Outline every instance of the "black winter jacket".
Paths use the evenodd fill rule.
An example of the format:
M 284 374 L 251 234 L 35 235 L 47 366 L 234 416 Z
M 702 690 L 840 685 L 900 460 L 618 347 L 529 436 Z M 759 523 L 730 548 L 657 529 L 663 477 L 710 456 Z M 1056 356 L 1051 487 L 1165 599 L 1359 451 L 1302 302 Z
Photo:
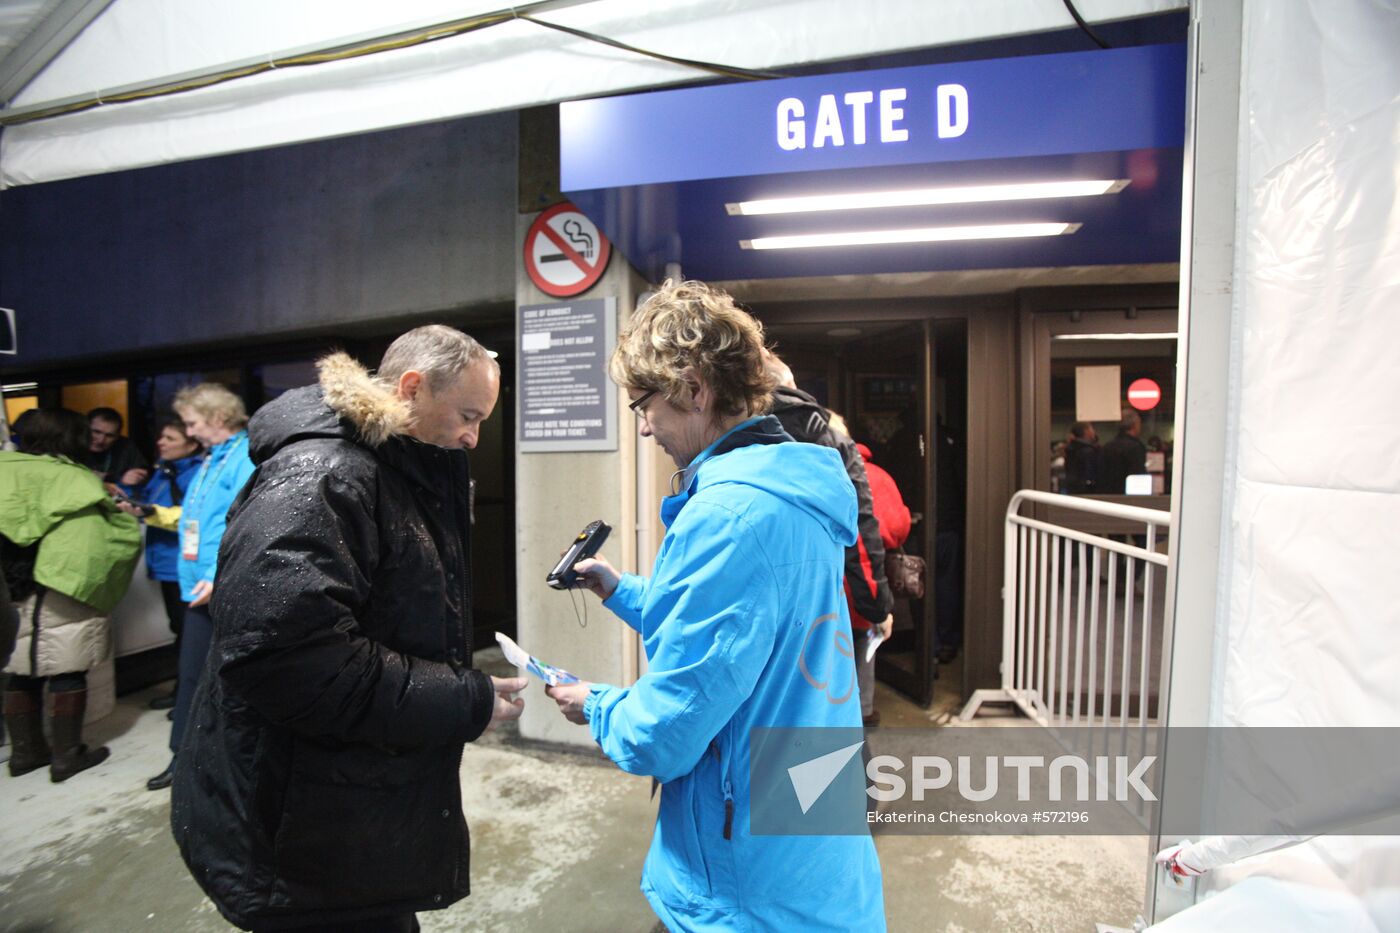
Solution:
M 1130 475 L 1140 474 L 1146 472 L 1146 445 L 1138 438 L 1128 434 L 1120 429 L 1117 436 L 1102 447 L 1101 486 L 1097 492 L 1122 496 L 1126 491 L 1126 478 Z
M 1071 437 L 1065 451 L 1065 488 L 1068 493 L 1078 495 L 1101 493 L 1100 480 L 1103 468 L 1103 453 L 1097 445 L 1076 437 Z
M 262 408 L 249 424 L 250 454 L 258 468 L 230 510 L 211 607 L 215 634 L 175 774 L 171 822 L 183 856 L 196 880 L 230 921 L 242 927 L 341 922 L 375 914 L 441 908 L 468 894 L 468 833 L 460 802 L 459 771 L 463 744 L 483 733 L 495 702 L 489 678 L 472 668 L 467 454 L 414 441 L 403 433 L 406 410 L 349 358 L 340 353 L 321 363 L 321 385 L 291 391 Z
M 893 609 L 894 599 L 887 582 L 883 541 L 875 514 L 864 463 L 852 439 L 831 429 L 825 409 L 811 396 L 801 390 L 779 386 L 774 390 L 771 411 L 790 435 L 798 441 L 833 447 L 841 454 L 847 473 L 855 487 L 858 503 L 858 532 L 869 560 L 870 578 L 866 576 L 858 544 L 847 548 L 845 558 L 845 575 L 856 609 L 863 618 L 875 624 L 880 624 Z M 871 591 L 872 581 L 876 591 Z

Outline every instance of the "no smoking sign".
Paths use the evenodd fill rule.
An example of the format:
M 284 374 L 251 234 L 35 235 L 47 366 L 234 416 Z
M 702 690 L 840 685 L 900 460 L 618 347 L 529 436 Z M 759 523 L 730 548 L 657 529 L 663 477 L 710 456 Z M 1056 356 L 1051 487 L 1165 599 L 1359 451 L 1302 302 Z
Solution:
M 607 266 L 611 250 L 608 240 L 591 220 L 570 204 L 566 203 L 549 208 L 534 221 L 526 234 L 524 246 L 524 259 L 527 272 L 533 283 L 545 293 L 554 297 L 570 297 L 585 292 L 600 279 Z

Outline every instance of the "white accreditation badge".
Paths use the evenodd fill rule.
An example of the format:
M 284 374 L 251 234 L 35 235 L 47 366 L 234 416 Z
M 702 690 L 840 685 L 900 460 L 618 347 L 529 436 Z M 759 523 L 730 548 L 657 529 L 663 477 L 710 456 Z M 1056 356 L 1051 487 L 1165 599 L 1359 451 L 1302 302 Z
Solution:
M 199 529 L 197 520 L 188 520 L 184 528 L 182 542 L 182 556 L 184 560 L 194 561 L 198 559 L 199 545 Z

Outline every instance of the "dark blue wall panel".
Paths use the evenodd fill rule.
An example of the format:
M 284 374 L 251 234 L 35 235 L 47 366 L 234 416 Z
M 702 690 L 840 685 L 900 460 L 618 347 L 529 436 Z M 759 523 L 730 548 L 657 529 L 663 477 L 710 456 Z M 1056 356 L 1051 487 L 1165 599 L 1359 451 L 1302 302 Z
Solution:
M 0 365 L 26 371 L 108 354 L 129 354 L 363 325 L 431 312 L 514 301 L 517 116 L 507 113 L 7 190 L 0 194 L 0 305 L 18 311 L 20 353 Z

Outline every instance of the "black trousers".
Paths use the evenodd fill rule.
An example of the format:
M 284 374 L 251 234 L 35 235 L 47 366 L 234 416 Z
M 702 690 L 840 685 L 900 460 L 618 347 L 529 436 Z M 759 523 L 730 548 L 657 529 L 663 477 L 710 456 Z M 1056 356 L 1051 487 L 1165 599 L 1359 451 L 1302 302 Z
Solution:
M 290 927 L 277 926 L 277 933 L 419 933 L 420 927 L 414 913 L 406 913 L 367 918 L 358 920 Z M 264 933 L 255 927 L 253 933 Z
M 182 744 L 192 701 L 201 679 L 212 639 L 212 621 L 206 605 L 198 607 L 187 607 L 184 617 L 184 629 L 180 647 L 176 696 L 170 741 L 170 747 L 173 754 L 178 754 Z
M 0 671 L 9 664 L 16 641 L 20 623 L 17 606 L 13 603 L 3 574 L 0 572 Z M 4 674 L 0 674 L 1 680 Z
M 176 635 L 176 648 L 178 656 L 187 604 L 182 598 L 180 584 L 176 581 L 160 581 L 160 585 L 164 606 L 172 633 Z

